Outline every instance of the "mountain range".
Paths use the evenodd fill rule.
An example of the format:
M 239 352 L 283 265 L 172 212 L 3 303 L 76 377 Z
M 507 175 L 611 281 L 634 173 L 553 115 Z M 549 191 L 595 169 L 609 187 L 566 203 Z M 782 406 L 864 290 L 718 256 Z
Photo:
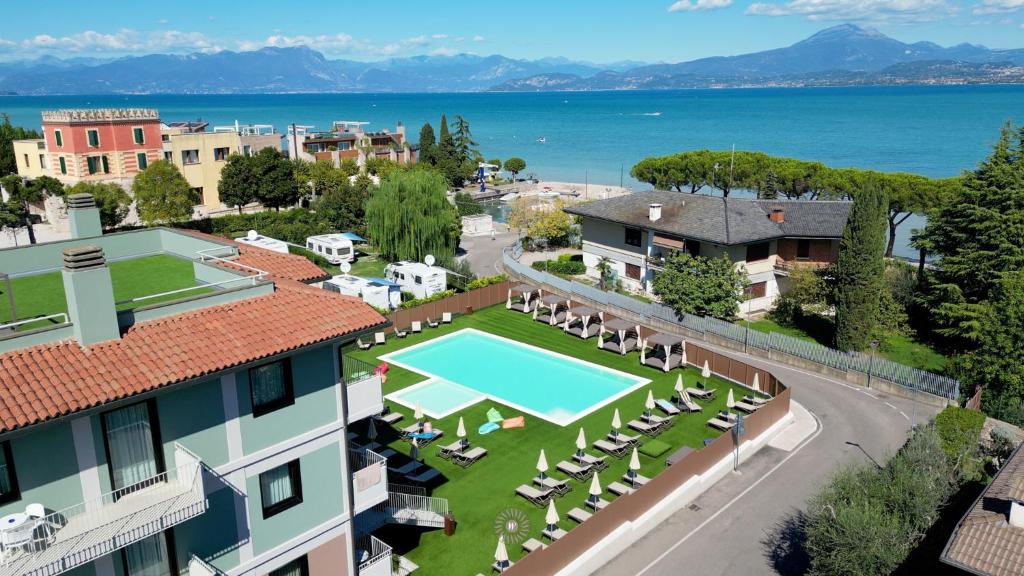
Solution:
M 996 50 L 968 43 L 946 48 L 930 42 L 905 43 L 868 28 L 847 24 L 828 28 L 790 46 L 736 56 L 704 58 L 685 62 L 650 64 L 627 61 L 604 65 L 558 58 L 527 60 L 494 55 L 419 56 L 364 62 L 328 58 L 310 47 L 275 48 L 239 52 L 227 51 L 181 55 L 158 54 L 112 59 L 62 59 L 47 57 L 29 61 L 0 62 L 0 94 L 199 93 L 344 92 L 426 92 L 666 89 L 735 86 L 802 86 L 921 83 L 1024 83 L 1024 49 Z

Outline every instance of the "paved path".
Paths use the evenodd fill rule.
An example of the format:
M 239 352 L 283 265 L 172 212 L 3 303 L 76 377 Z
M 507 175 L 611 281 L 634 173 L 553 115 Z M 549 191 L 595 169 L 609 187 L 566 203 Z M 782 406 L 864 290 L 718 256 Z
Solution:
M 815 492 L 840 464 L 850 461 L 883 461 L 904 442 L 912 420 L 925 421 L 935 413 L 936 409 L 904 399 L 885 396 L 771 362 L 724 350 L 718 350 L 770 370 L 793 388 L 792 399 L 804 406 L 816 419 L 820 428 L 800 445 L 778 441 L 763 449 L 740 467 L 740 472 L 724 478 L 685 509 L 674 515 L 595 574 L 602 576 L 650 576 L 691 574 L 779 574 L 762 543 L 773 528 Z
M 515 241 L 518 236 L 515 232 L 507 232 L 507 226 L 500 223 L 493 223 L 496 233 L 493 237 L 489 235 L 477 236 L 461 235 L 459 249 L 465 252 L 465 258 L 470 264 L 473 273 L 480 277 L 491 276 L 504 273 L 502 262 L 502 249 Z

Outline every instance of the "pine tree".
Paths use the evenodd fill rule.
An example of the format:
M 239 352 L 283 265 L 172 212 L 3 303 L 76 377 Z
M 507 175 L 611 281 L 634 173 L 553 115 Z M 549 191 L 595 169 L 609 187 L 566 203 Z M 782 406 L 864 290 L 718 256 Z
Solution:
M 472 137 L 469 122 L 461 115 L 456 115 L 454 121 L 453 145 L 457 159 L 461 162 L 472 159 L 479 155 L 478 144 Z
M 884 258 L 887 208 L 888 202 L 886 195 L 874 182 L 868 182 L 864 189 L 856 194 L 840 247 L 839 257 L 835 266 L 836 346 L 843 350 L 863 350 L 867 348 L 877 327 L 880 310 L 881 293 L 885 288 L 884 278 L 885 268 Z
M 446 115 L 442 113 L 439 136 L 439 149 L 438 164 L 449 161 L 456 160 L 456 152 L 454 139 L 449 130 Z

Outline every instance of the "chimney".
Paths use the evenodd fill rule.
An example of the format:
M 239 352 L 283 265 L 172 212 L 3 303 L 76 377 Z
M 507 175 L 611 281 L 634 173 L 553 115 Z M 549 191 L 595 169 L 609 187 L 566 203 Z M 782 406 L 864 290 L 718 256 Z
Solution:
M 660 220 L 662 211 L 662 205 L 657 203 L 649 204 L 649 221 L 654 222 Z
M 102 236 L 102 228 L 99 211 L 92 196 L 86 193 L 78 193 L 68 197 L 67 204 L 71 236 L 74 239 Z
M 63 253 L 64 267 L 62 271 L 64 288 L 70 320 L 73 324 L 73 333 L 80 345 L 87 346 L 100 342 L 119 338 L 120 334 L 109 268 L 106 265 L 102 248 L 92 245 L 67 248 Z
M 784 207 L 777 205 L 771 207 L 769 217 L 770 220 L 776 223 L 785 223 L 784 212 Z
M 1009 516 L 1009 525 L 1017 527 L 1024 528 L 1024 503 L 1017 500 L 1011 500 Z

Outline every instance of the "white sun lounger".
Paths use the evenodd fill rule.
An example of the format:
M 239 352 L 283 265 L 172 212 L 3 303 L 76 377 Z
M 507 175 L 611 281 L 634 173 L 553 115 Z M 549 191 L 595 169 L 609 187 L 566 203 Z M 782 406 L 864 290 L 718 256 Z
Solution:
M 378 421 L 388 424 L 393 424 L 401 420 L 405 416 L 399 412 L 389 411 L 389 412 L 379 415 L 375 417 Z
M 438 447 L 437 455 L 446 459 L 450 458 L 455 454 L 460 453 L 468 447 L 468 442 L 464 443 L 463 439 L 460 439 L 448 445 Z
M 516 488 L 515 493 L 520 496 L 539 507 L 546 506 L 548 502 L 554 494 L 554 490 L 551 489 L 539 490 L 531 486 L 523 484 Z
M 639 474 L 635 474 L 632 478 L 628 472 L 622 476 L 623 481 L 635 487 L 638 486 L 642 486 L 648 483 L 651 479 Z
M 707 424 L 712 427 L 723 431 L 727 431 L 734 427 L 736 423 L 724 420 L 723 420 L 716 416 L 708 420 Z
M 468 467 L 483 457 L 487 455 L 488 451 L 482 447 L 476 446 L 465 452 L 460 452 L 452 454 L 451 458 L 452 462 L 464 468 Z
M 453 323 L 452 322 L 452 314 L 449 312 L 443 312 L 442 315 L 442 323 L 447 324 Z
M 662 430 L 661 426 L 647 423 L 639 420 L 631 420 L 628 424 L 629 428 L 636 430 L 642 434 L 653 437 L 658 435 Z
M 625 456 L 629 450 L 630 446 L 628 443 L 621 443 L 617 444 L 603 439 L 599 439 L 593 443 L 593 447 L 617 458 L 621 458 Z
M 411 324 L 411 332 L 414 333 L 418 333 L 422 332 L 422 323 L 419 321 L 413 321 Z
M 369 349 L 372 345 L 372 343 L 364 343 L 361 338 L 357 338 L 356 342 L 357 346 L 360 350 L 365 350 Z
M 655 402 L 659 409 L 660 409 L 670 416 L 677 415 L 681 413 L 680 409 L 667 400 L 663 399 L 657 399 Z
M 759 409 L 761 406 L 744 402 L 736 402 L 734 407 L 748 413 L 752 413 Z
M 374 345 L 382 345 L 386 343 L 385 338 L 385 332 L 376 332 L 374 335 Z
M 546 475 L 543 479 L 535 476 L 533 479 L 533 483 L 543 488 L 554 490 L 557 496 L 561 496 L 571 491 L 571 487 L 567 481 L 557 479 Z
M 567 513 L 567 517 L 579 523 L 583 523 L 584 522 L 592 517 L 591 513 L 580 508 L 574 507 Z
M 416 484 L 424 484 L 428 482 L 441 474 L 440 471 L 434 468 L 430 468 L 430 469 L 417 475 L 406 475 L 405 479 Z
M 607 490 L 615 495 L 620 496 L 633 493 L 635 490 L 616 481 L 611 483 L 607 486 Z
M 608 506 L 609 502 L 601 498 L 597 498 L 596 500 L 589 499 L 585 502 L 586 506 L 592 508 L 596 511 L 601 510 Z
M 766 405 L 769 401 L 769 399 L 763 398 L 747 395 L 742 398 L 742 401 L 748 403 L 760 406 Z
M 604 457 L 599 457 L 584 453 L 582 456 L 575 452 L 572 457 L 574 460 L 582 464 L 591 466 L 598 470 L 606 469 L 608 465 Z
M 537 550 L 546 548 L 546 545 L 539 541 L 534 538 L 531 538 L 522 543 L 522 547 L 525 552 L 529 553 L 533 552 Z
M 582 467 L 572 463 L 563 460 L 556 465 L 556 469 L 579 481 L 585 480 L 591 477 L 594 472 L 594 468 L 588 465 Z
M 567 532 L 560 528 L 556 528 L 554 531 L 546 529 L 542 530 L 542 535 L 552 541 L 556 541 L 567 534 Z
M 620 431 L 616 435 L 610 432 L 606 438 L 616 444 L 633 445 L 639 446 L 641 442 L 641 436 L 631 436 Z
M 690 395 L 702 399 L 713 399 L 715 396 L 716 389 L 701 389 L 689 387 L 685 391 Z
M 427 323 L 428 327 L 432 328 L 436 328 L 439 326 L 439 322 L 432 320 L 428 316 L 427 321 Z

